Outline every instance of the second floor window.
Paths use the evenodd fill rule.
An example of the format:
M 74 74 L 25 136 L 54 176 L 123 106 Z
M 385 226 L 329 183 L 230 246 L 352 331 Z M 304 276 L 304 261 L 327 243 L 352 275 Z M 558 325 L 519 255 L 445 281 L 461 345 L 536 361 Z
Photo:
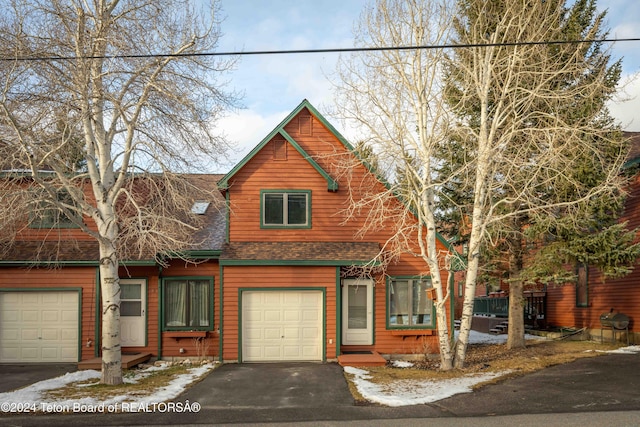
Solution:
M 79 226 L 53 203 L 43 200 L 37 204 L 34 210 L 31 214 L 30 228 L 75 228 Z M 73 201 L 70 195 L 67 192 L 61 191 L 57 193 L 57 202 L 69 205 L 74 205 Z
M 297 227 L 302 228 L 310 226 L 310 191 L 294 191 L 288 192 L 282 191 L 262 191 L 262 226 L 267 227 Z

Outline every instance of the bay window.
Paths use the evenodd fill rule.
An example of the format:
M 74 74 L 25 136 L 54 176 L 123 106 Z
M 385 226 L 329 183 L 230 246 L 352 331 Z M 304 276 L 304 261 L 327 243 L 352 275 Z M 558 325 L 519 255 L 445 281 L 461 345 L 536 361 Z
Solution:
M 433 303 L 426 291 L 432 288 L 431 280 L 427 278 L 390 278 L 388 282 L 387 291 L 387 324 L 389 328 L 431 328 L 435 326 L 434 317 L 433 313 L 434 309 Z

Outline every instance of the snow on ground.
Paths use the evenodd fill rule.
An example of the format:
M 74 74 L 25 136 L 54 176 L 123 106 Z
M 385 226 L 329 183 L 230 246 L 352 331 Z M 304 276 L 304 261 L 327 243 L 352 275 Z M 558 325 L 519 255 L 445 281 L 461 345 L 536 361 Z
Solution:
M 392 384 L 378 385 L 367 380 L 371 378 L 367 370 L 350 367 L 345 367 L 344 372 L 353 375 L 353 381 L 360 394 L 368 401 L 388 406 L 403 406 L 430 403 L 461 393 L 472 392 L 472 387 L 477 384 L 503 375 L 508 372 L 497 373 L 471 374 L 464 377 L 442 380 L 398 380 Z M 506 342 L 507 334 L 496 335 L 482 333 L 471 330 L 469 340 L 469 344 L 498 344 Z M 640 346 L 630 346 L 611 351 L 608 353 L 640 353 Z M 399 368 L 406 368 L 412 366 L 411 362 L 401 361 L 393 361 L 392 366 Z M 525 339 L 546 339 L 541 337 L 526 334 Z
M 392 384 L 376 384 L 369 381 L 368 371 L 352 367 L 344 367 L 346 373 L 354 375 L 353 381 L 360 394 L 368 401 L 394 407 L 401 406 L 423 404 L 432 402 L 461 393 L 472 392 L 471 387 L 477 383 L 489 380 L 500 375 L 499 373 L 489 373 L 477 375 L 472 375 L 455 379 L 422 381 L 418 380 L 402 380 L 396 381 Z
M 64 387 L 72 383 L 96 379 L 95 383 L 80 385 L 76 387 L 86 387 L 98 382 L 100 375 L 99 371 L 88 370 L 69 373 L 59 377 L 39 382 L 24 388 L 5 393 L 0 393 L 0 402 L 4 410 L 6 404 L 12 404 L 42 412 L 59 412 L 116 411 L 139 411 L 147 405 L 157 405 L 175 399 L 191 384 L 197 381 L 216 366 L 209 364 L 189 369 L 187 373 L 177 377 L 166 386 L 159 389 L 151 389 L 144 393 L 137 392 L 133 395 L 124 395 L 108 399 L 104 401 L 89 397 L 80 399 L 46 398 L 47 391 Z M 349 367 L 344 367 L 345 372 L 352 375 L 354 383 L 363 397 L 369 401 L 389 406 L 402 406 L 429 403 L 457 394 L 471 392 L 474 385 L 504 374 L 499 373 L 472 374 L 457 379 L 420 381 L 416 380 L 404 380 L 380 386 L 367 380 L 371 378 L 366 370 Z M 507 335 L 493 335 L 470 331 L 470 344 L 490 344 L 505 343 Z M 158 367 L 154 366 L 134 371 L 134 375 L 125 377 L 125 382 L 134 383 L 160 369 L 166 369 L 167 365 Z M 608 352 L 627 354 L 640 352 L 640 346 L 629 346 Z M 400 368 L 407 368 L 412 366 L 411 362 L 403 361 L 392 361 L 393 366 Z M 541 339 L 536 336 L 526 335 L 526 339 Z
M 139 391 L 134 395 L 122 395 L 104 400 L 100 400 L 90 397 L 71 399 L 59 398 L 52 398 L 45 396 L 48 391 L 64 387 L 72 383 L 96 379 L 93 383 L 78 385 L 76 387 L 87 387 L 98 383 L 101 376 L 100 372 L 93 370 L 86 370 L 70 373 L 51 379 L 39 382 L 24 388 L 0 394 L 0 401 L 4 412 L 115 412 L 138 411 L 164 403 L 176 398 L 191 384 L 216 367 L 212 363 L 188 369 L 187 373 L 179 375 L 163 387 L 156 389 L 151 389 L 141 395 Z M 167 364 L 133 371 L 133 375 L 124 377 L 124 383 L 134 383 L 156 371 L 167 368 L 171 365 Z M 8 408 L 14 410 L 4 411 Z

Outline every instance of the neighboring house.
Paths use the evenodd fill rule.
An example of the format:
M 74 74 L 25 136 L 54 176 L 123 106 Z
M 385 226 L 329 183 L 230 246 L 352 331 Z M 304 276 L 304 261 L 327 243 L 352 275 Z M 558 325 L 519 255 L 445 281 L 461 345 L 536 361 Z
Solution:
M 547 301 L 546 314 L 548 325 L 578 328 L 586 328 L 590 335 L 600 340 L 601 328 L 600 316 L 614 309 L 614 313 L 621 313 L 629 317 L 629 330 L 632 342 L 639 342 L 632 337 L 640 333 L 640 263 L 637 262 L 632 273 L 624 277 L 616 279 L 605 279 L 600 272 L 593 268 L 579 266 L 576 271 L 578 279 L 576 285 L 548 286 L 546 292 Z M 626 132 L 625 136 L 631 139 L 631 150 L 625 168 L 633 173 L 620 222 L 628 221 L 628 228 L 632 230 L 640 227 L 640 132 Z M 611 337 L 611 328 L 605 328 L 604 337 Z M 618 337 L 626 339 L 625 334 L 619 334 Z
M 158 358 L 207 356 L 226 361 L 333 361 L 344 353 L 368 351 L 389 355 L 438 353 L 434 306 L 426 291 L 431 288 L 429 272 L 423 260 L 406 252 L 383 267 L 375 261 L 395 227 L 389 218 L 376 231 L 355 238 L 366 216 L 360 211 L 347 220 L 344 215 L 350 197 L 358 197 L 358 191 L 385 191 L 385 187 L 361 161 L 353 162 L 355 155 L 343 137 L 305 100 L 227 175 L 194 175 L 189 178 L 208 188 L 220 187 L 219 198 L 197 206 L 207 223 L 199 232 L 204 244 L 186 253 L 195 263 L 177 259 L 159 265 L 153 258 L 124 260 L 120 269 L 122 295 L 121 332 L 123 352 L 147 352 Z M 51 362 L 75 362 L 100 356 L 100 302 L 96 243 L 75 229 L 51 230 L 34 229 L 23 235 L 0 258 L 0 363 Z M 443 240 L 438 239 L 439 251 L 453 251 Z M 220 201 L 230 209 L 221 212 L 214 208 Z M 344 174 L 344 159 L 353 160 Z M 348 182 L 359 182 L 359 187 L 349 187 Z

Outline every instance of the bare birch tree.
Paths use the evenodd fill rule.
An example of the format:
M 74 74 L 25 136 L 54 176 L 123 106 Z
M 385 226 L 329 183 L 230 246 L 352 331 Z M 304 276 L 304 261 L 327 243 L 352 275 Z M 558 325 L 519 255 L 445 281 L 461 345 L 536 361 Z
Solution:
M 434 253 L 435 231 L 449 232 L 451 228 L 436 219 L 443 209 L 458 211 L 456 228 L 466 228 L 469 242 L 463 310 L 460 334 L 452 354 L 447 344 L 448 332 L 442 319 L 444 294 L 437 295 L 438 321 L 442 368 L 463 367 L 469 338 L 482 245 L 505 237 L 493 232 L 511 221 L 521 233 L 533 217 L 555 218 L 558 223 L 581 222 L 585 205 L 595 198 L 618 197 L 623 183 L 619 174 L 626 152 L 616 128 L 599 107 L 588 109 L 589 103 L 610 95 L 617 68 L 600 67 L 583 53 L 592 47 L 582 43 L 546 44 L 572 37 L 592 39 L 600 32 L 596 25 L 579 34 L 562 33 L 567 11 L 563 1 L 457 1 L 455 9 L 450 1 L 378 1 L 375 7 L 364 11 L 357 32 L 359 46 L 393 48 L 388 50 L 360 52 L 340 64 L 337 97 L 339 116 L 358 122 L 370 135 L 368 142 L 377 154 L 379 163 L 392 183 L 389 194 L 398 195 L 428 233 L 413 241 L 417 229 L 405 226 L 401 215 L 392 216 L 398 221 L 397 232 L 390 242 L 407 250 L 417 245 L 434 279 L 434 287 L 441 288 L 441 254 Z M 358 206 L 369 210 L 369 229 L 380 226 L 382 203 L 375 203 L 373 195 Z M 599 175 L 587 185 L 577 178 L 576 171 L 584 169 L 587 157 Z M 443 63 L 443 49 L 401 49 L 402 46 L 434 46 L 440 44 L 459 44 Z M 512 311 L 522 312 L 521 288 L 513 290 Z M 510 337 L 525 337 L 522 327 L 511 332 Z M 457 187 L 460 201 L 446 190 L 452 186 Z M 448 38 L 453 23 L 454 37 Z
M 447 370 L 452 368 L 451 338 L 447 320 L 446 303 L 450 297 L 447 285 L 447 267 L 451 253 L 438 251 L 435 215 L 439 182 L 433 179 L 437 151 L 447 140 L 449 119 L 442 96 L 444 50 L 395 49 L 363 52 L 341 59 L 338 71 L 339 82 L 336 87 L 337 116 L 360 126 L 367 146 L 377 159 L 378 170 L 389 182 L 388 191 L 382 194 L 373 190 L 379 188 L 366 183 L 349 181 L 349 187 L 357 190 L 358 197 L 354 197 L 347 213 L 367 212 L 368 218 L 362 233 L 373 232 L 383 226 L 384 221 L 392 217 L 395 227 L 393 234 L 381 252 L 382 257 L 397 256 L 401 253 L 411 253 L 420 257 L 428 268 L 432 285 L 436 293 L 435 303 L 441 363 L 441 369 Z M 452 15 L 447 2 L 414 0 L 378 0 L 375 5 L 362 13 L 356 32 L 356 45 L 371 48 L 444 44 L 447 40 Z M 398 198 L 404 204 L 400 205 L 387 202 L 391 198 Z
M 571 9 L 565 8 L 565 1 L 491 1 L 459 0 L 455 24 L 455 43 L 466 46 L 456 49 L 448 67 L 448 99 L 459 118 L 456 126 L 466 159 L 463 163 L 473 170 L 472 179 L 462 184 L 474 199 L 467 212 L 470 218 L 469 255 L 462 320 L 463 325 L 471 322 L 481 245 L 489 237 L 508 238 L 508 233 L 490 233 L 506 226 L 519 233 L 536 218 L 546 218 L 548 227 L 557 226 L 561 222 L 578 224 L 584 217 L 584 206 L 596 198 L 616 198 L 622 191 L 623 180 L 619 173 L 626 154 L 624 141 L 602 107 L 602 99 L 612 95 L 611 81 L 616 78 L 618 67 L 609 68 L 600 66 L 609 56 L 585 55 L 585 51 L 601 47 L 584 43 L 547 44 L 543 42 L 597 39 L 600 25 L 586 26 L 581 33 L 562 32 Z M 512 277 L 510 293 L 510 315 L 516 318 L 510 323 L 509 346 L 516 347 L 525 344 L 522 317 L 522 277 Z M 456 366 L 463 366 L 468 339 L 468 328 L 462 328 L 456 350 Z M 589 183 L 578 178 L 577 172 L 585 169 L 585 159 L 589 159 L 591 170 L 596 171 Z M 523 262 L 521 258 L 508 260 L 515 264 Z
M 153 257 L 174 254 L 195 244 L 193 237 L 199 225 L 189 211 L 195 197 L 209 198 L 202 186 L 176 173 L 209 162 L 219 161 L 227 146 L 225 140 L 213 132 L 215 120 L 225 109 L 235 106 L 235 94 L 224 90 L 220 77 L 235 61 L 196 54 L 214 51 L 220 36 L 218 3 L 202 4 L 189 1 L 47 0 L 6 0 L 1 2 L 2 18 L 0 24 L 1 56 L 0 124 L 5 156 L 1 165 L 12 172 L 3 189 L 3 204 L 11 198 L 14 207 L 20 203 L 32 210 L 53 210 L 96 240 L 99 247 L 99 266 L 102 301 L 102 382 L 108 384 L 122 383 L 119 325 L 120 292 L 118 270 L 120 260 Z M 5 224 L 5 242 L 21 230 L 4 208 L 0 223 Z

